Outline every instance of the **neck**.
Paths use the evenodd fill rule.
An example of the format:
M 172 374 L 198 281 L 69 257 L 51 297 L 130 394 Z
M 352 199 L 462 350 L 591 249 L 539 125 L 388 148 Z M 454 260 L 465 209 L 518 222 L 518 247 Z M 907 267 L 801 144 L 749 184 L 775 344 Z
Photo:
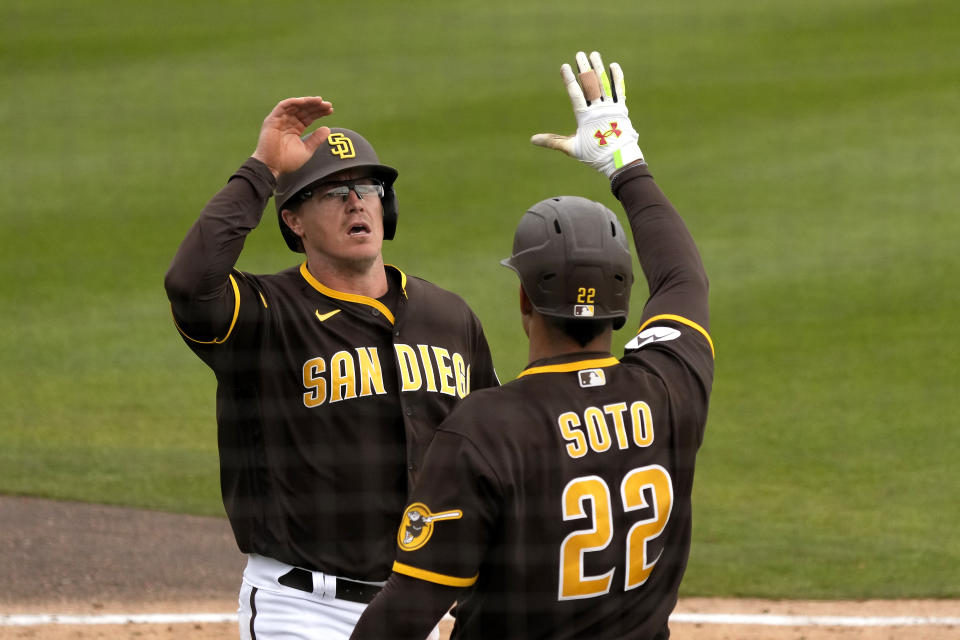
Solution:
M 555 327 L 543 321 L 543 316 L 533 313 L 528 326 L 529 348 L 529 362 L 533 362 L 547 358 L 590 352 L 610 352 L 612 345 L 612 330 L 608 330 L 597 336 L 585 345 L 580 344 Z
M 307 260 L 307 268 L 311 275 L 325 286 L 337 291 L 374 298 L 379 298 L 388 292 L 388 284 L 382 256 L 378 255 L 372 261 L 352 262 L 333 262 L 321 259 L 316 256 L 310 256 Z

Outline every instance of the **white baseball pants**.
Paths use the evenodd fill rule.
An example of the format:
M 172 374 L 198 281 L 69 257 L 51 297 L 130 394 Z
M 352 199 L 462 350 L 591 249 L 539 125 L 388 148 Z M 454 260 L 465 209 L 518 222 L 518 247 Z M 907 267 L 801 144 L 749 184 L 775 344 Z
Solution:
M 277 579 L 292 570 L 292 566 L 267 557 L 251 554 L 248 558 L 239 595 L 238 621 L 241 640 L 348 640 L 358 619 L 367 605 L 336 598 L 336 577 L 312 571 L 314 588 L 312 593 L 280 584 Z M 427 640 L 439 640 L 439 627 L 432 631 Z

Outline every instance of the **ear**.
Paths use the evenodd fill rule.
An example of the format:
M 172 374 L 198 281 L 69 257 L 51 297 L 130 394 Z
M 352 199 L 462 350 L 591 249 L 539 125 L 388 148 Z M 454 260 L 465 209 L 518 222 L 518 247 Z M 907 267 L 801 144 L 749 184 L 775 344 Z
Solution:
M 281 216 L 286 225 L 292 230 L 294 234 L 301 238 L 303 237 L 303 232 L 299 214 L 289 209 L 283 209 L 281 212 Z
M 530 325 L 534 309 L 532 304 L 521 284 L 519 290 L 519 298 L 522 325 L 525 333 L 529 338 L 530 332 Z
M 522 286 L 519 287 L 519 292 L 520 310 L 523 315 L 530 315 L 534 308 L 530 300 Z

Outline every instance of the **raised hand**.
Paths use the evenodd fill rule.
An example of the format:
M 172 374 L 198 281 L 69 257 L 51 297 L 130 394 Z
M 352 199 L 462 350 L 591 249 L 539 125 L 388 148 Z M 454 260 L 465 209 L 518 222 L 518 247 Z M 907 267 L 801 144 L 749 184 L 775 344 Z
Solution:
M 289 98 L 279 102 L 263 121 L 256 149 L 252 156 L 267 165 L 275 176 L 294 171 L 304 164 L 327 137 L 331 130 L 327 127 L 320 127 L 305 138 L 302 137 L 305 130 L 317 119 L 330 115 L 333 111 L 333 104 L 317 96 Z
M 543 133 L 532 136 L 531 142 L 536 145 L 558 150 L 585 163 L 610 177 L 617 170 L 636 161 L 643 161 L 643 156 L 637 142 L 639 137 L 629 118 L 625 100 L 625 84 L 622 70 L 617 63 L 611 63 L 609 78 L 605 70 L 599 52 L 591 52 L 589 59 L 582 50 L 575 55 L 580 77 L 575 76 L 569 64 L 561 65 L 561 74 L 573 107 L 578 131 L 570 135 Z

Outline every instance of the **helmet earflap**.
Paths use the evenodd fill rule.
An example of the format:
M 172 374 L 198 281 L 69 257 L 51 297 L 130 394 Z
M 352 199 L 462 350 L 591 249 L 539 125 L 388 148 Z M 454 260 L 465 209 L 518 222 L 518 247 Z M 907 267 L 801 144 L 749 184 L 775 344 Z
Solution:
M 388 187 L 384 184 L 384 195 L 382 199 L 383 217 L 383 224 L 384 240 L 390 240 L 394 239 L 398 222 L 398 205 L 396 192 L 392 184 Z

